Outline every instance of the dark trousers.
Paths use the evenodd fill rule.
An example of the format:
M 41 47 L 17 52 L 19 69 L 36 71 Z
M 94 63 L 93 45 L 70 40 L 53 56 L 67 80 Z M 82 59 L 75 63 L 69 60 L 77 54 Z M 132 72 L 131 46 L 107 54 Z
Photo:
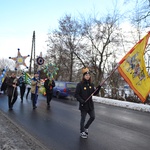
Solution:
M 28 99 L 29 91 L 30 93 L 31 88 L 27 88 L 26 99 Z
M 47 105 L 51 105 L 50 104 L 52 97 L 52 93 L 46 93 L 47 103 Z
M 17 95 L 14 94 L 13 99 L 12 96 L 9 95 L 8 98 L 8 107 L 11 109 L 16 101 L 17 99 Z
M 36 94 L 31 93 L 31 97 L 32 103 L 33 108 L 36 107 L 38 95 Z
M 80 132 L 84 132 L 85 128 L 88 129 L 92 122 L 94 121 L 95 117 L 95 111 L 94 110 L 90 111 L 81 110 L 81 114 L 80 127 Z M 86 124 L 85 125 L 85 120 L 88 113 L 90 117 L 88 120 Z
M 26 87 L 22 86 L 24 87 L 20 87 L 20 95 L 22 102 L 23 100 L 23 99 Z

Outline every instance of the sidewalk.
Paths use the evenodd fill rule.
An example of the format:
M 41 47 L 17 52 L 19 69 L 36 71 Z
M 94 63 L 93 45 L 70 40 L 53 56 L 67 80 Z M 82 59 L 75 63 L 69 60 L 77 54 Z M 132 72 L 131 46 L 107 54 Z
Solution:
M 0 110 L 0 150 L 47 150 L 44 145 L 43 145 L 37 140 L 24 130 L 20 127 L 14 122 L 11 120 Z

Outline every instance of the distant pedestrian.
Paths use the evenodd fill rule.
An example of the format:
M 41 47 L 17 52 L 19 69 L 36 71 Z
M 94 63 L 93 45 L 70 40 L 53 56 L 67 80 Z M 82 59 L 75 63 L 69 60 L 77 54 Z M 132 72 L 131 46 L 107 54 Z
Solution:
M 13 108 L 13 106 L 17 99 L 18 95 L 17 87 L 18 85 L 18 79 L 16 78 L 16 74 L 14 73 L 12 73 L 10 77 L 8 79 L 7 84 L 7 88 L 8 102 L 8 106 L 11 111 Z
M 40 85 L 39 74 L 38 73 L 34 73 L 34 76 L 31 80 L 31 97 L 33 109 L 36 109 L 37 108 L 36 103 L 37 105 L 38 94 L 39 88 L 41 84 Z
M 94 121 L 95 117 L 94 102 L 93 102 L 91 94 L 95 91 L 94 85 L 91 81 L 91 77 L 90 72 L 88 68 L 84 68 L 83 70 L 82 68 L 83 78 L 82 76 L 82 80 L 79 84 L 78 82 L 75 93 L 75 98 L 76 96 L 77 101 L 79 101 L 79 109 L 81 113 L 80 128 L 80 136 L 83 138 L 87 138 L 88 136 L 88 129 L 92 122 Z M 96 95 L 98 94 L 101 87 L 99 86 L 98 85 L 97 90 L 94 95 Z M 90 117 L 86 123 L 85 125 L 85 123 L 86 117 L 88 113 Z M 90 96 L 91 96 L 89 100 L 87 101 L 86 101 L 89 97 Z
M 25 79 L 23 75 L 23 74 L 19 77 L 18 81 L 20 89 L 20 93 L 21 103 L 23 103 L 23 100 L 26 88 Z
M 55 87 L 55 83 L 53 79 L 49 79 L 51 78 L 49 77 L 45 80 L 44 85 L 46 92 L 47 106 L 48 109 L 50 107 L 50 103 L 53 95 L 53 87 Z
M 8 76 L 6 75 L 3 82 L 2 83 L 1 88 L 1 92 L 2 90 L 4 94 L 5 94 L 7 90 L 7 86 Z

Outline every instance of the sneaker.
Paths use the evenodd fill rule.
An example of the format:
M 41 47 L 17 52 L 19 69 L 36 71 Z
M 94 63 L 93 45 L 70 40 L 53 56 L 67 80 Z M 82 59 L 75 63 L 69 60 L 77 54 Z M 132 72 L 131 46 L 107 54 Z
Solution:
M 47 109 L 50 109 L 50 105 L 47 105 Z
M 36 109 L 37 107 L 38 106 L 34 106 L 33 109 Z
M 84 132 L 82 132 L 80 136 L 82 136 L 80 137 L 86 139 L 87 138 L 87 134 Z
M 9 110 L 13 110 L 12 106 L 11 108 L 10 106 Z
M 88 136 L 88 129 L 85 128 L 85 132 Z

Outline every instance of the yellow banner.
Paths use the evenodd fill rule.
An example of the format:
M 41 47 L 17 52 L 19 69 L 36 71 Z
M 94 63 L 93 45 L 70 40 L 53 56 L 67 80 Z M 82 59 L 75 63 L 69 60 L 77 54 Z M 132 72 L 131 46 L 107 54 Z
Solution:
M 150 90 L 150 79 L 148 75 L 148 73 L 146 69 L 144 58 L 144 54 L 145 50 L 150 34 L 150 32 L 148 32 L 148 34 L 135 45 L 122 59 L 119 63 L 120 64 L 118 68 L 118 70 L 121 75 L 129 85 L 135 93 L 140 99 L 143 103 L 145 102 Z

